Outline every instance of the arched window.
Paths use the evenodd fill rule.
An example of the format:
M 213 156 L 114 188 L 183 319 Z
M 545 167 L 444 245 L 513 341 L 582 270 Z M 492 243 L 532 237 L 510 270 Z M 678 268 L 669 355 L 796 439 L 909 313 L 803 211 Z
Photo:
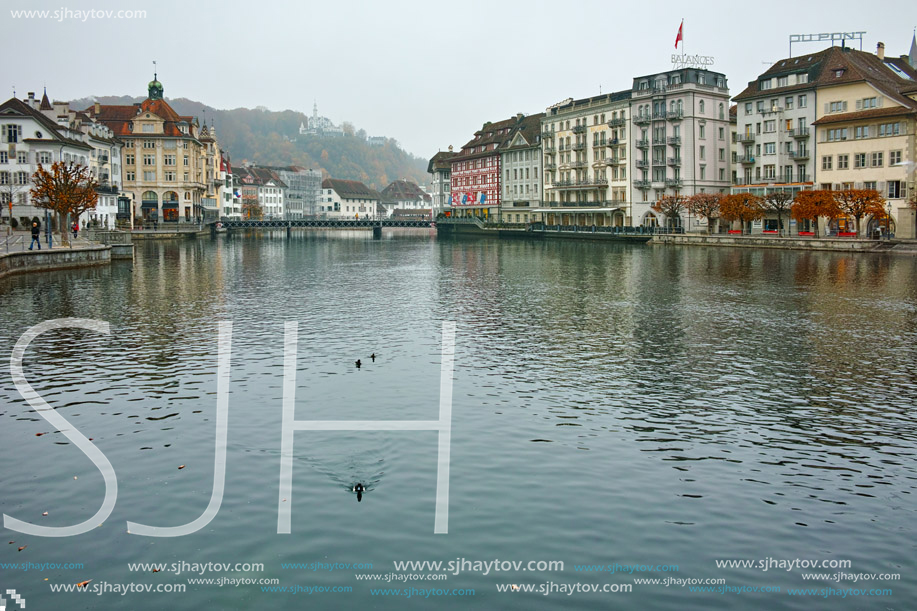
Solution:
M 705 112 L 705 104 L 703 100 L 702 99 L 699 103 L 699 114 L 704 114 Z
M 152 191 L 147 191 L 142 194 L 142 203 L 158 203 L 158 194 Z
M 719 119 L 724 119 L 724 107 L 723 103 L 720 103 L 719 106 Z

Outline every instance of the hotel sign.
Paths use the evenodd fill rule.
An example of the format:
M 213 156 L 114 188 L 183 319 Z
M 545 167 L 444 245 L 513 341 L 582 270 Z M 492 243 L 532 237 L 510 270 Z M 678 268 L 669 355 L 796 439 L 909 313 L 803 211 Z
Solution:
M 688 68 L 700 68 L 702 69 L 714 64 L 714 57 L 701 55 L 672 54 L 671 58 L 673 70 Z

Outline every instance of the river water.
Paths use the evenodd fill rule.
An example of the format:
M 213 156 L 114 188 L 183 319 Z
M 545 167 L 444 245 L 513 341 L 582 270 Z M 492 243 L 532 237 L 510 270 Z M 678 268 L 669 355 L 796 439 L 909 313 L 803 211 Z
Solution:
M 917 259 L 879 255 L 544 241 L 438 238 L 423 230 L 391 230 L 378 242 L 362 231 L 238 234 L 207 240 L 139 244 L 135 260 L 101 268 L 27 275 L 0 280 L 0 350 L 6 363 L 23 331 L 46 320 L 74 317 L 108 321 L 110 335 L 75 329 L 50 330 L 32 341 L 23 361 L 26 378 L 44 400 L 102 451 L 117 475 L 117 502 L 110 516 L 84 535 L 50 538 L 4 529 L 0 549 L 0 590 L 15 589 L 33 609 L 334 609 L 364 606 L 381 609 L 904 609 L 917 607 L 915 531 L 917 362 Z M 20 397 L 6 364 L 0 386 L 0 509 L 7 516 L 43 526 L 68 526 L 87 520 L 101 507 L 106 485 L 94 462 Z M 442 322 L 456 322 L 450 447 L 448 534 L 434 534 L 439 446 L 436 431 L 295 431 L 292 456 L 293 488 L 289 499 L 279 497 L 284 386 L 284 323 L 298 321 L 296 420 L 435 420 L 439 417 Z M 233 322 L 225 489 L 217 516 L 193 534 L 168 538 L 130 535 L 126 522 L 175 527 L 199 519 L 212 497 L 216 422 L 218 324 Z M 278 534 L 278 506 L 290 502 L 291 534 Z M 442 561 L 444 569 L 396 569 L 399 561 Z M 79 593 L 51 591 L 89 580 Z M 754 567 L 722 566 L 728 560 L 753 560 Z M 352 486 L 366 486 L 359 502 Z

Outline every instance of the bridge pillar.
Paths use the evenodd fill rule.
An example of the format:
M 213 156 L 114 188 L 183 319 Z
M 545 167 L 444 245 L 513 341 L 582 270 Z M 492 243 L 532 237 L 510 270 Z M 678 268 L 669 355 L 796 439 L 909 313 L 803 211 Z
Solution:
M 287 223 L 286 230 L 286 236 L 289 240 L 291 237 L 291 230 L 292 224 L 289 220 Z
M 382 236 L 382 228 L 381 224 L 379 225 L 373 225 L 372 230 L 372 236 L 374 240 L 380 240 Z

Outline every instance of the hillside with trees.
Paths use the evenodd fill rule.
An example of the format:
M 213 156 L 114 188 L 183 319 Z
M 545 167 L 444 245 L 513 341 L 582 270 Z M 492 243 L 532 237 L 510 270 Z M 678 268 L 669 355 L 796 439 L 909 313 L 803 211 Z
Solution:
M 384 146 L 369 146 L 365 131 L 345 122 L 343 126 L 345 136 L 323 137 L 299 134 L 299 126 L 308 119 L 305 114 L 293 110 L 271 111 L 265 108 L 220 110 L 186 98 L 166 99 L 179 115 L 197 117 L 216 128 L 216 135 L 221 147 L 228 152 L 234 164 L 248 163 L 277 166 L 298 165 L 312 169 L 320 169 L 329 177 L 360 181 L 377 190 L 383 190 L 391 181 L 404 178 L 422 184 L 428 182 L 427 159 L 416 157 L 400 148 L 396 140 L 387 137 Z M 143 101 L 141 97 L 117 96 L 103 96 L 70 101 L 71 108 L 83 110 L 96 101 L 102 104 L 129 105 Z

